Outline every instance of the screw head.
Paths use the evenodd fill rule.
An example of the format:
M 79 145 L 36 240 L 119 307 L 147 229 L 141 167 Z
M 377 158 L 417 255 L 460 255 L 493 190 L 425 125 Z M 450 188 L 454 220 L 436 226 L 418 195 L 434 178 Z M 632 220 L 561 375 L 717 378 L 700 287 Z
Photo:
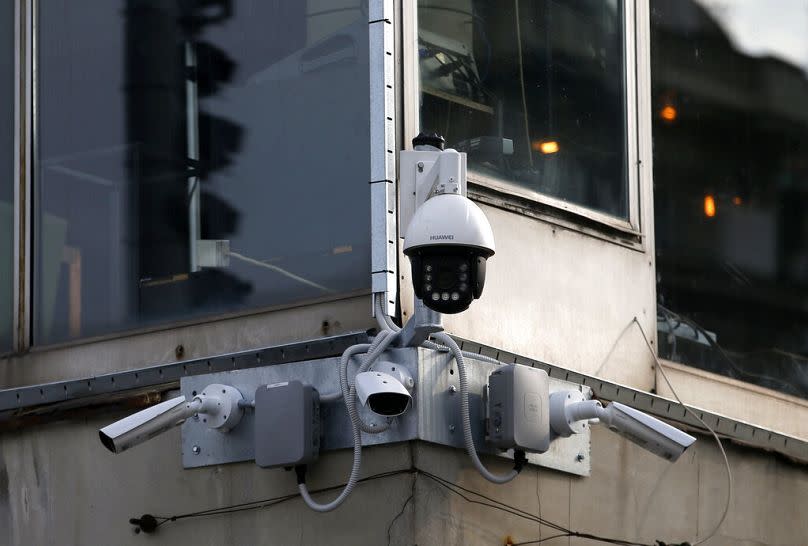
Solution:
M 452 423 L 451 425 L 450 423 L 449 428 L 450 433 L 453 433 L 455 431 L 455 427 Z
M 201 451 L 200 447 L 198 445 L 194 445 L 192 448 L 192 452 L 196 455 L 198 455 Z
M 424 168 L 424 163 L 422 162 L 420 162 L 417 164 L 418 172 L 423 172 Z
M 581 462 L 585 460 L 585 458 L 584 454 L 580 453 L 576 456 L 576 461 L 579 462 Z
M 457 392 L 457 389 L 455 385 L 450 385 L 448 391 L 451 394 L 453 394 Z

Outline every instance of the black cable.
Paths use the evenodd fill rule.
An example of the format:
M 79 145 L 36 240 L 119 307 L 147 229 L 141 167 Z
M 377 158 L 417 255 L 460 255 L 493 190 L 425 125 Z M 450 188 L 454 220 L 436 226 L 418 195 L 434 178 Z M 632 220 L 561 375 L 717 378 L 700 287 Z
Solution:
M 165 516 L 152 516 L 159 521 L 157 527 L 169 522 L 175 522 L 184 519 L 223 515 L 273 506 L 293 499 L 299 497 L 299 493 L 296 493 L 237 504 L 167 517 Z M 377 474 L 358 480 L 359 483 L 381 479 L 398 475 L 416 472 L 417 471 L 413 468 L 385 472 Z M 332 491 L 344 487 L 344 483 L 339 485 L 333 486 L 312 491 L 313 494 Z
M 476 491 L 467 488 L 424 470 L 414 467 L 405 469 L 385 472 L 359 479 L 357 483 L 367 482 L 405 474 L 415 474 L 410 495 L 406 500 L 398 514 L 393 519 L 388 527 L 388 544 L 391 540 L 391 533 L 393 525 L 402 515 L 414 497 L 416 477 L 420 474 L 471 504 L 475 504 L 501 511 L 556 530 L 563 534 L 514 544 L 512 546 L 535 544 L 548 540 L 567 536 L 625 546 L 655 546 L 650 544 L 598 536 L 594 534 L 574 531 L 521 509 L 489 497 Z M 286 495 L 178 515 L 168 517 L 145 515 L 140 518 L 161 520 L 148 532 L 152 532 L 164 524 L 190 518 L 216 516 L 263 508 L 269 508 L 299 497 L 298 493 Z M 343 488 L 345 484 L 341 484 L 312 491 L 312 493 L 321 493 Z M 490 502 L 485 502 L 468 497 L 465 492 Z M 657 545 L 665 543 L 657 541 Z M 136 523 L 134 518 L 131 522 Z
M 539 539 L 521 542 L 511 544 L 508 546 L 521 546 L 533 544 L 538 544 L 550 540 L 557 538 L 561 538 L 568 537 L 570 534 L 558 534 L 547 537 Z
M 417 474 L 413 476 L 411 492 L 408 498 L 406 499 L 397 515 L 393 518 L 388 526 L 387 531 L 387 545 L 390 546 L 392 539 L 392 534 L 391 536 L 392 529 L 398 519 L 403 515 L 406 508 L 413 499 L 415 495 L 415 488 L 416 484 Z
M 459 496 L 469 503 L 490 507 L 540 524 L 554 529 L 563 533 L 552 538 L 567 536 L 581 538 L 594 541 L 625 546 L 654 546 L 649 544 L 630 541 L 628 540 L 603 537 L 589 533 L 574 531 L 539 517 L 533 515 L 525 511 L 502 502 L 491 499 L 477 492 L 468 489 L 423 470 L 418 470 L 419 473 L 432 480 Z M 487 503 L 470 499 L 453 488 L 456 488 L 488 500 L 495 504 Z M 536 541 L 531 541 L 526 544 L 536 543 Z
M 569 533 L 569 530 L 559 525 L 512 506 L 506 504 L 489 498 L 481 494 L 464 488 L 456 484 L 425 471 L 418 471 L 422 474 L 471 504 L 476 504 L 498 510 L 554 529 L 562 532 Z M 491 501 L 491 502 L 484 502 L 469 498 L 458 490 L 458 489 Z

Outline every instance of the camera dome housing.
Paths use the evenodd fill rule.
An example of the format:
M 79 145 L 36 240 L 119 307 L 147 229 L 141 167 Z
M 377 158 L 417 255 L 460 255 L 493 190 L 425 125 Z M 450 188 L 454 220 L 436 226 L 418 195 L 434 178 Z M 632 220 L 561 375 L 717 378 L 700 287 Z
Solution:
M 495 247 L 492 229 L 483 211 L 469 199 L 461 195 L 448 193 L 434 196 L 427 200 L 416 211 L 405 234 L 404 253 L 410 258 L 415 295 L 428 307 L 441 313 L 452 314 L 466 310 L 473 300 L 481 296 L 484 285 L 487 259 L 495 253 Z

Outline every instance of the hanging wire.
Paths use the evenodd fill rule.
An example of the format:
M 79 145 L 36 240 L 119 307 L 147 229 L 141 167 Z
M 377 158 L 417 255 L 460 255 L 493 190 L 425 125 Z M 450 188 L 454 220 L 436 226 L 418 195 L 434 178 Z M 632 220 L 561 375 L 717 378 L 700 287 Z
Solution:
M 717 534 L 727 517 L 729 510 L 733 493 L 733 478 L 728 458 L 720 438 L 712 427 L 711 427 L 688 406 L 684 404 L 680 397 L 668 378 L 665 368 L 655 351 L 646 332 L 642 325 L 635 316 L 632 320 L 638 327 L 642 335 L 648 349 L 655 362 L 656 366 L 678 403 L 713 436 L 725 463 L 727 482 L 727 496 L 725 506 L 721 516 L 712 531 L 705 537 L 692 543 L 693 546 L 697 546 L 705 542 Z

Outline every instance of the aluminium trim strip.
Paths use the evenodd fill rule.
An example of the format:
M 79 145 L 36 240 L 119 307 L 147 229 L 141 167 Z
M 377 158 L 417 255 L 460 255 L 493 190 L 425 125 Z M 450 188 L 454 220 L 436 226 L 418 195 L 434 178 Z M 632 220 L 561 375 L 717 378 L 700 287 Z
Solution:
M 396 176 L 396 159 L 395 66 L 394 5 L 393 0 L 368 0 L 369 49 L 370 137 L 371 231 L 371 281 L 373 294 L 384 293 L 386 305 L 385 312 L 391 316 L 395 316 L 397 295 Z
M 356 332 L 338 336 L 328 337 L 210 357 L 147 367 L 85 378 L 0 390 L 0 422 L 11 419 L 34 407 L 86 398 L 88 403 L 94 398 L 118 393 L 171 384 L 177 384 L 182 377 L 323 358 L 339 355 L 351 345 L 368 342 L 370 336 L 365 332 Z
M 667 398 L 546 363 L 454 336 L 452 336 L 458 343 L 462 350 L 494 358 L 504 363 L 514 363 L 544 369 L 550 377 L 587 386 L 593 390 L 593 397 L 623 403 L 650 414 L 686 425 L 691 428 L 703 431 L 704 427 L 696 420 L 677 402 Z M 808 442 L 801 439 L 694 407 L 689 406 L 694 412 L 720 435 L 738 443 L 779 453 L 797 461 L 808 463 Z

